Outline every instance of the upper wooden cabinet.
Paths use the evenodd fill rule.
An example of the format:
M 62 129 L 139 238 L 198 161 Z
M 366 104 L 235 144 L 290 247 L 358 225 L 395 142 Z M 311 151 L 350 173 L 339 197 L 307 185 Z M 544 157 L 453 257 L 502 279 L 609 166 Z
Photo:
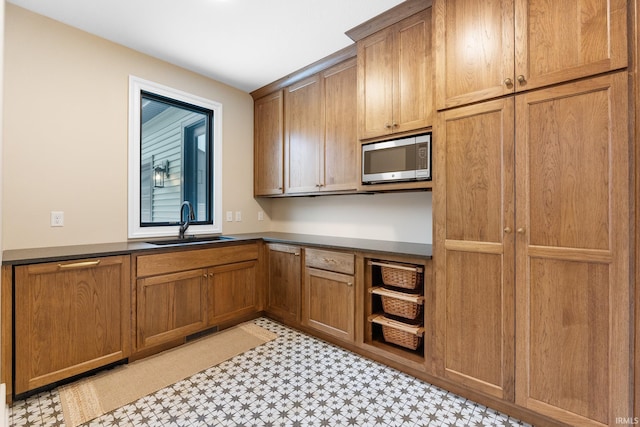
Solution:
M 329 69 L 305 79 L 285 89 L 284 109 L 285 113 L 285 193 L 290 194 L 356 190 L 358 173 L 357 167 L 356 92 L 357 86 L 356 59 L 350 59 Z
M 436 81 L 436 105 L 438 109 L 447 108 L 571 80 L 625 67 L 627 63 L 627 2 L 623 0 L 567 0 L 551 2 L 544 0 L 434 0 L 435 20 Z
M 283 194 L 283 145 L 284 141 L 283 114 L 283 91 L 278 91 L 256 100 L 254 104 L 254 196 L 266 196 Z
M 428 127 L 432 124 L 433 96 L 432 91 L 433 83 L 431 49 L 431 8 L 428 8 L 387 28 L 358 41 L 359 128 L 359 139 L 366 139 Z
M 322 72 L 321 74 L 325 116 L 324 127 L 324 155 L 321 159 L 320 175 L 320 191 L 332 191 L 355 190 L 359 182 L 360 175 L 357 166 L 358 146 L 357 139 L 357 60 L 353 58 Z
M 314 75 L 295 84 L 285 89 L 285 193 L 302 193 L 318 191 L 320 182 L 320 152 L 322 144 L 323 134 L 324 110 L 322 104 L 321 80 L 319 75 Z

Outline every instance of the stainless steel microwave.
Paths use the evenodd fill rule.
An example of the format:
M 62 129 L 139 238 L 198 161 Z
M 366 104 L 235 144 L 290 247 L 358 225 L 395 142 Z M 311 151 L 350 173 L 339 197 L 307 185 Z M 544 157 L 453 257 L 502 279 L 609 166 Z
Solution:
M 431 180 L 431 132 L 421 135 L 367 144 L 362 144 L 362 184 L 368 184 L 404 181 Z

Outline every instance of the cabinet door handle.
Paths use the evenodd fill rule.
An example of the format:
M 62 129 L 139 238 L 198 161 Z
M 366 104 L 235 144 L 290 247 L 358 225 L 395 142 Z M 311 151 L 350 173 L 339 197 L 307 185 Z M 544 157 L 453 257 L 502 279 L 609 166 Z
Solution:
M 524 227 L 519 228 L 517 229 L 517 233 L 522 234 L 524 234 L 526 230 Z
M 353 282 L 348 282 L 345 284 L 349 287 L 352 287 L 353 286 Z
M 101 260 L 97 260 L 93 261 L 87 261 L 74 263 L 66 264 L 58 264 L 58 268 L 63 269 L 67 269 L 80 268 L 94 266 L 100 264 Z
M 524 85 L 526 83 L 526 79 L 524 75 L 518 75 L 517 77 L 517 81 L 522 85 Z
M 390 129 L 392 127 L 390 123 L 389 125 L 388 121 L 386 124 L 385 122 L 385 128 Z
M 507 234 L 511 233 L 512 229 L 509 227 L 505 227 L 504 230 L 505 233 Z
M 507 78 L 504 80 L 504 84 L 508 87 L 509 87 L 509 88 L 513 86 L 513 80 L 511 78 Z
M 323 261 L 327 263 L 331 263 L 335 264 L 336 262 L 336 260 L 329 258 L 323 258 Z
M 294 253 L 294 256 L 300 256 L 300 253 Z

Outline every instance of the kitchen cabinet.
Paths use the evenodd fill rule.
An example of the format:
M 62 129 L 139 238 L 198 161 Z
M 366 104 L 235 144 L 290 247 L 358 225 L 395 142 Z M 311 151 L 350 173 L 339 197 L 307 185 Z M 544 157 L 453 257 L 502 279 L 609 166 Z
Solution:
M 319 190 L 319 180 L 320 148 L 322 144 L 323 134 L 324 111 L 321 101 L 321 77 L 317 74 L 288 87 L 285 92 L 285 194 L 315 192 Z
M 431 126 L 433 106 L 433 82 L 431 50 L 431 7 L 358 41 L 359 129 L 359 139 L 366 139 L 415 130 Z
M 441 343 L 435 356 L 440 375 L 498 398 L 514 401 L 514 324 L 515 320 L 514 279 L 514 176 L 514 99 L 508 98 L 446 111 L 439 114 L 436 129 L 438 140 L 445 141 L 436 151 L 440 174 L 435 190 L 444 197 L 440 206 L 434 198 L 435 236 L 439 250 L 434 256 L 437 282 L 436 292 L 437 336 Z
M 351 59 L 292 85 L 285 90 L 285 193 L 290 194 L 352 190 L 356 190 L 358 184 L 356 118 L 356 59 Z
M 432 296 L 432 264 L 430 260 L 422 260 L 403 257 L 377 257 L 366 259 L 365 282 L 366 293 L 365 312 L 368 322 L 365 326 L 365 343 L 391 356 L 416 369 L 425 370 L 431 359 L 433 316 L 434 300 Z
M 629 241 L 629 157 L 627 73 L 620 72 L 439 113 L 435 131 L 441 144 L 435 157 L 442 177 L 435 190 L 443 197 L 434 201 L 437 322 L 437 364 L 441 375 L 464 386 L 510 401 L 538 413 L 571 425 L 613 425 L 618 414 L 631 414 L 630 322 Z
M 214 267 L 208 270 L 208 324 L 213 325 L 235 318 L 239 318 L 257 312 L 258 300 L 258 293 L 257 260 L 243 262 Z
M 137 313 L 137 344 L 138 348 L 150 347 L 181 338 L 204 328 L 206 323 L 207 270 L 198 269 L 181 272 L 153 276 L 137 280 L 137 293 L 136 297 Z
M 220 323 L 230 321 L 260 310 L 258 294 L 257 276 L 259 257 L 259 243 L 251 243 L 202 249 L 172 251 L 150 254 L 142 254 L 135 256 L 137 278 L 136 282 L 135 321 L 136 351 L 144 350 L 175 341 Z
M 290 324 L 297 324 L 300 320 L 301 276 L 302 269 L 301 260 L 301 247 L 295 246 L 273 243 L 268 245 L 268 261 L 269 265 L 267 299 L 267 313 L 278 319 Z
M 13 392 L 20 394 L 93 369 L 127 358 L 130 352 L 130 256 L 111 256 L 107 257 L 27 265 L 15 267 L 14 278 L 15 318 L 14 355 L 15 368 Z
M 627 67 L 627 2 L 623 0 L 570 0 L 554 2 L 543 0 L 493 0 L 487 1 L 451 0 L 434 0 L 435 22 L 436 89 L 436 105 L 438 109 L 444 109 L 585 77 Z
M 355 265 L 353 253 L 348 253 L 309 248 L 305 250 L 305 275 L 303 293 L 302 324 L 316 330 L 349 342 L 353 342 L 355 338 L 355 294 L 354 290 L 355 280 Z
M 319 186 L 320 192 L 356 190 L 360 179 L 360 174 L 357 165 L 359 150 L 357 135 L 357 60 L 353 58 L 326 70 L 321 73 L 325 115 L 324 126 L 324 145 L 319 167 L 320 175 Z
M 256 100 L 254 104 L 254 196 L 263 196 L 279 195 L 283 193 L 284 177 L 283 166 L 284 132 L 283 92 L 281 90 Z
M 630 268 L 630 177 L 628 121 L 628 81 L 626 71 L 527 94 L 516 98 L 516 234 L 516 317 L 517 321 L 516 402 L 522 406 L 575 425 L 614 425 L 619 414 L 631 414 L 631 373 L 629 357 L 631 353 Z

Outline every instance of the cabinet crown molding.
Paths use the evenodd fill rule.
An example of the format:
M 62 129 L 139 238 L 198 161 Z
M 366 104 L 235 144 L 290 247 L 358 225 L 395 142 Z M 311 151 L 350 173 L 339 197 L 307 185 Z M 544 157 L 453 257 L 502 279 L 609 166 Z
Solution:
M 407 0 L 394 7 L 347 31 L 345 34 L 355 42 L 394 24 L 406 18 L 422 11 L 432 6 L 432 0 Z

